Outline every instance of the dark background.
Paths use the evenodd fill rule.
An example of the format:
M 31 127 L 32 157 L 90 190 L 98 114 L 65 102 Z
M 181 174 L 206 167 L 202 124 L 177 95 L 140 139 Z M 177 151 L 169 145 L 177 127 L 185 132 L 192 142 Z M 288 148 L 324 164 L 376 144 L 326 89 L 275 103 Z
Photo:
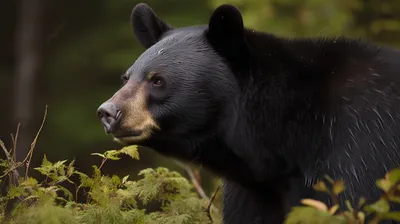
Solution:
M 26 154 L 42 120 L 45 108 L 48 104 L 48 115 L 36 147 L 31 167 L 39 166 L 44 154 L 52 161 L 75 158 L 78 169 L 88 173 L 92 165 L 100 163 L 100 157 L 90 156 L 91 153 L 120 148 L 104 131 L 96 115 L 96 110 L 100 104 L 111 96 L 121 85 L 120 76 L 144 50 L 137 42 L 133 36 L 130 24 L 130 14 L 132 9 L 139 1 L 131 0 L 2 0 L 0 6 L 0 137 L 9 147 L 11 143 L 10 133 L 14 133 L 18 123 L 22 123 L 18 141 L 18 157 L 20 161 Z M 289 37 L 304 36 L 332 36 L 345 35 L 351 37 L 360 37 L 378 43 L 394 46 L 400 45 L 400 1 L 396 0 L 213 0 L 149 0 L 144 2 L 150 5 L 161 18 L 176 27 L 207 23 L 214 8 L 223 3 L 232 3 L 239 7 L 243 13 L 246 26 Z M 125 158 L 118 162 L 108 162 L 104 167 L 104 172 L 135 176 L 140 169 L 150 167 L 165 166 L 183 173 L 185 172 L 170 159 L 163 157 L 148 149 L 140 149 L 140 161 L 135 161 Z M 214 188 L 215 178 L 208 172 L 202 171 L 202 184 L 208 194 Z M 36 175 L 37 171 L 31 171 L 31 175 Z

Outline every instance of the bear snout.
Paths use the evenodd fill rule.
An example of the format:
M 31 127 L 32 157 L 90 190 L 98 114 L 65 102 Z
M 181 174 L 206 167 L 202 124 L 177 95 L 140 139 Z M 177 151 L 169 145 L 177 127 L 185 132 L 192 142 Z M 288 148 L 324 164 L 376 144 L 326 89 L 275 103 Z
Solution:
M 107 134 L 111 133 L 116 123 L 120 120 L 121 116 L 121 110 L 113 103 L 109 102 L 105 102 L 98 108 L 97 113 L 100 120 L 104 127 L 105 131 Z
M 149 139 L 154 130 L 160 130 L 159 126 L 148 109 L 147 94 L 146 83 L 137 83 L 132 81 L 128 82 L 109 99 L 98 108 L 97 113 L 100 120 L 104 127 L 106 133 L 112 135 L 116 141 L 127 144 L 136 143 L 142 140 Z

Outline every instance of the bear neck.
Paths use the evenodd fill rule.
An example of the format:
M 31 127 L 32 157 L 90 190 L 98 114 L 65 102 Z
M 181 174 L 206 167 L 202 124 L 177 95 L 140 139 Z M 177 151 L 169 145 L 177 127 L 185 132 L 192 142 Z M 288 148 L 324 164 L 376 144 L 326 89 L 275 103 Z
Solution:
M 330 155 L 323 154 L 325 147 L 332 147 L 324 140 L 340 135 L 340 127 L 335 126 L 335 120 L 339 118 L 343 112 L 341 97 L 347 90 L 344 84 L 347 74 L 362 74 L 369 68 L 363 65 L 373 62 L 376 55 L 377 50 L 367 53 L 368 46 L 361 44 L 355 45 L 346 39 L 303 39 L 289 40 L 278 38 L 268 34 L 258 33 L 248 31 L 246 38 L 250 54 L 242 60 L 250 62 L 247 66 L 232 70 L 237 81 L 239 93 L 230 98 L 219 128 L 219 135 L 228 148 L 249 165 L 256 180 L 265 181 L 294 174 L 310 172 L 312 178 L 320 163 Z M 364 49 L 366 53 L 360 56 L 360 49 Z M 361 65 L 356 68 L 354 63 Z M 336 49 L 346 49 L 340 52 Z M 231 67 L 237 68 L 233 63 Z

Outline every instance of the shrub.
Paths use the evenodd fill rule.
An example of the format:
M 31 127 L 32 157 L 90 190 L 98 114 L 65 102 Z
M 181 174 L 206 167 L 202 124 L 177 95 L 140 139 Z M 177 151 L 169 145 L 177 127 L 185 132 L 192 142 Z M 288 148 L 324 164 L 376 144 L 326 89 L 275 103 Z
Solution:
M 93 173 L 89 175 L 78 171 L 74 166 L 74 161 L 68 162 L 66 160 L 54 162 L 49 161 L 44 154 L 41 166 L 33 169 L 46 178 L 41 182 L 29 176 L 29 166 L 39 134 L 43 126 L 47 113 L 47 107 L 43 122 L 37 134 L 25 159 L 20 162 L 15 160 L 16 141 L 19 129 L 19 125 L 15 137 L 12 136 L 13 145 L 9 150 L 0 139 L 0 148 L 5 152 L 6 159 L 0 159 L 0 165 L 3 169 L 3 173 L 0 177 L 0 183 L 8 189 L 0 195 L 0 223 L 7 223 L 11 224 L 18 223 L 36 224 L 78 223 L 82 224 L 101 223 L 139 223 L 159 224 L 208 223 L 220 223 L 220 215 L 212 203 L 218 190 L 214 194 L 212 198 L 201 197 L 194 191 L 193 184 L 177 172 L 161 167 L 154 169 L 145 169 L 139 172 L 140 179 L 136 181 L 129 180 L 129 175 L 121 178 L 116 175 L 109 176 L 102 174 L 101 169 L 105 163 L 114 160 L 119 160 L 121 154 L 129 155 L 133 160 L 139 160 L 138 146 L 130 146 L 117 150 L 110 150 L 103 153 L 93 153 L 94 157 L 99 155 L 102 159 L 100 166 L 92 165 Z M 159 211 L 147 212 L 145 206 L 154 200 L 162 205 Z M 17 171 L 22 166 L 26 167 L 25 176 L 21 177 Z M 78 200 L 79 191 L 85 191 L 86 200 Z M 65 184 L 75 185 L 75 193 L 65 188 Z M 71 180 L 73 176 L 78 176 L 78 184 Z
M 6 223 L 54 223 L 152 223 L 156 224 L 163 223 L 214 223 L 209 209 L 211 201 L 199 197 L 193 190 L 192 184 L 177 172 L 161 167 L 154 169 L 144 169 L 138 174 L 143 177 L 136 181 L 129 180 L 129 176 L 121 177 L 114 175 L 108 176 L 101 173 L 101 168 L 107 160 L 120 160 L 119 154 L 126 154 L 135 159 L 140 159 L 136 146 L 130 146 L 117 150 L 110 150 L 103 154 L 97 153 L 93 154 L 104 158 L 99 166 L 93 165 L 93 173 L 89 175 L 78 171 L 74 168 L 74 160 L 69 163 L 65 160 L 52 163 L 44 156 L 41 166 L 34 169 L 45 176 L 45 181 L 40 183 L 32 177 L 19 177 L 17 185 L 12 184 L 6 195 L 1 195 L 1 219 Z M 144 208 L 140 208 L 138 204 L 145 206 L 152 201 L 161 202 L 161 211 L 146 213 Z M 14 199 L 17 199 L 9 217 L 5 220 L 5 214 L 7 203 Z M 85 189 L 87 193 L 86 203 L 77 203 L 78 191 Z M 3 179 L 7 175 L 11 175 L 8 161 L 2 159 L 1 164 L 6 170 Z M 76 192 L 71 192 L 62 185 L 67 182 L 76 186 Z M 80 184 L 75 183 L 70 179 L 74 175 L 78 175 Z
M 376 224 L 383 220 L 391 220 L 400 221 L 400 211 L 392 211 L 391 212 L 389 202 L 400 203 L 400 169 L 394 169 L 386 173 L 384 178 L 376 181 L 377 187 L 383 191 L 382 196 L 375 202 L 370 204 L 366 204 L 366 198 L 360 198 L 356 207 L 352 207 L 352 202 L 346 200 L 346 208 L 340 208 L 338 201 L 338 196 L 345 191 L 345 183 L 341 180 L 334 181 L 329 177 L 325 175 L 325 181 L 321 180 L 313 186 L 315 190 L 329 194 L 333 203 L 333 204 L 330 208 L 322 202 L 311 199 L 304 199 L 300 202 L 306 206 L 301 206 L 293 208 L 286 220 L 286 224 L 313 223 L 336 224 L 364 224 L 367 216 L 372 220 L 367 223 L 372 224 Z

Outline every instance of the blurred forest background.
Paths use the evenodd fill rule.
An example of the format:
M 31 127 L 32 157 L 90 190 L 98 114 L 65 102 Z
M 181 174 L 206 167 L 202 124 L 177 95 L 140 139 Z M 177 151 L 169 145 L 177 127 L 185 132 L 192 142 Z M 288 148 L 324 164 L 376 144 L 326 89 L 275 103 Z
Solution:
M 140 1 L 132 0 L 113 1 L 109 0 L 3 0 L 0 9 L 0 22 L 1 26 L 0 45 L 0 137 L 6 144 L 11 145 L 10 133 L 14 133 L 19 121 L 21 126 L 18 142 L 18 159 L 23 159 L 42 121 L 45 105 L 49 105 L 47 119 L 42 132 L 39 138 L 31 167 L 38 167 L 44 154 L 52 161 L 76 159 L 76 166 L 84 172 L 91 171 L 91 165 L 100 163 L 99 158 L 90 155 L 91 153 L 120 148 L 104 131 L 96 115 L 96 110 L 100 104 L 111 96 L 121 85 L 120 76 L 144 50 L 135 39 L 132 33 L 130 22 L 131 9 Z M 289 37 L 304 36 L 334 36 L 343 35 L 351 37 L 360 37 L 378 43 L 394 46 L 400 46 L 400 0 L 194 0 L 141 0 L 153 8 L 157 14 L 170 24 L 176 27 L 207 23 L 214 8 L 223 3 L 233 3 L 243 11 L 245 26 Z M 185 171 L 170 159 L 163 157 L 148 149 L 139 149 L 141 161 L 123 160 L 106 164 L 102 172 L 135 176 L 139 170 L 149 167 L 165 166 L 185 174 Z M 213 190 L 215 178 L 208 172 L 201 170 L 202 184 L 208 195 Z

